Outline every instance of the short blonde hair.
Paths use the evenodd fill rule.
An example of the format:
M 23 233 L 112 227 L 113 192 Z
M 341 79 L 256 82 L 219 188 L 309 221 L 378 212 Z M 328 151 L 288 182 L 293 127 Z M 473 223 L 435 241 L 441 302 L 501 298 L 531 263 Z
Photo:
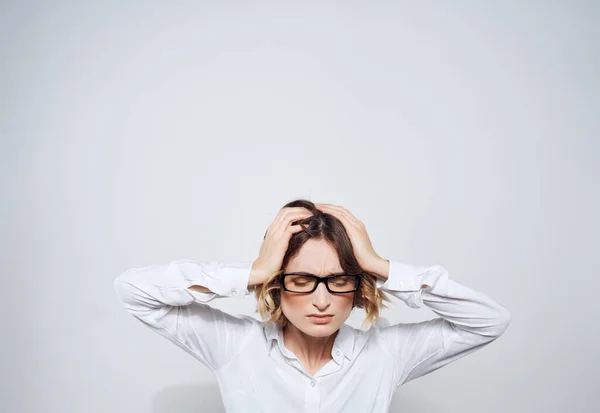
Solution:
M 390 298 L 376 287 L 376 276 L 361 269 L 352 250 L 352 245 L 342 222 L 334 216 L 318 210 L 311 201 L 300 199 L 287 204 L 283 207 L 303 207 L 312 211 L 314 215 L 298 221 L 302 226 L 306 225 L 305 229 L 292 235 L 280 271 L 273 274 L 263 283 L 252 287 L 257 300 L 257 311 L 263 320 L 277 325 L 283 328 L 289 321 L 282 312 L 281 305 L 281 290 L 280 277 L 290 259 L 298 253 L 302 245 L 309 239 L 324 239 L 336 249 L 342 266 L 347 273 L 354 274 L 363 273 L 362 281 L 359 289 L 354 293 L 353 308 L 361 308 L 365 310 L 366 314 L 363 327 L 372 325 L 379 317 L 380 308 L 388 308 L 384 302 L 391 302 Z

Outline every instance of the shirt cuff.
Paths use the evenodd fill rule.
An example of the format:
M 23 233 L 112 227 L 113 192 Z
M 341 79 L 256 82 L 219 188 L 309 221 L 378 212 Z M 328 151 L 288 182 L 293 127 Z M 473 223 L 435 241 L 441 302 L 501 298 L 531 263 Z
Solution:
M 224 281 L 221 286 L 221 291 L 215 291 L 215 292 L 225 296 L 238 297 L 242 298 L 250 293 L 248 290 L 248 285 L 250 273 L 253 262 L 245 261 L 239 261 L 241 262 L 236 262 L 224 264 L 220 267 L 219 272 L 220 279 Z
M 217 297 L 234 297 L 243 298 L 250 293 L 248 289 L 249 278 L 253 261 L 239 261 L 229 262 L 207 261 L 181 260 L 184 264 L 179 270 L 183 272 L 184 281 L 186 290 L 198 301 L 206 303 Z M 201 285 L 209 289 L 212 293 L 206 293 L 190 290 L 186 287 L 197 284 Z
M 389 267 L 388 277 L 385 281 L 379 278 L 376 281 L 377 288 L 379 288 L 390 293 L 405 302 L 408 306 L 416 309 L 423 306 L 423 301 L 421 292 L 422 288 L 423 274 L 431 267 L 423 266 L 417 266 L 403 263 L 396 261 L 390 260 Z
M 421 279 L 420 275 L 427 271 L 431 267 L 421 266 L 416 266 L 395 261 L 390 260 L 388 278 L 384 281 L 378 278 L 377 281 L 377 287 L 395 291 L 407 292 L 411 291 L 415 292 L 421 290 Z

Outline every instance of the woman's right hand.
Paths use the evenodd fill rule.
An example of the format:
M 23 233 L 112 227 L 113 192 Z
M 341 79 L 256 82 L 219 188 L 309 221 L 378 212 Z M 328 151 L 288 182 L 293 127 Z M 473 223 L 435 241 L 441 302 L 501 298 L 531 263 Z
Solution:
M 275 219 L 268 228 L 262 244 L 260 248 L 259 257 L 253 262 L 248 285 L 262 284 L 269 279 L 271 275 L 279 271 L 283 262 L 283 258 L 287 250 L 291 236 L 296 233 L 303 230 L 301 225 L 292 225 L 292 222 L 304 219 L 313 215 L 313 213 L 304 207 L 287 207 L 281 209 Z

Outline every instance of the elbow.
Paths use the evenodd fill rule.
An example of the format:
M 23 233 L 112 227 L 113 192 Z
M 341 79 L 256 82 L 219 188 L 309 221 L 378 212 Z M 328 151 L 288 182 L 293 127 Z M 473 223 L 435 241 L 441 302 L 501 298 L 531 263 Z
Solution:
M 123 291 L 124 287 L 124 283 L 123 278 L 121 273 L 120 275 L 114 278 L 113 283 L 113 289 L 117 295 L 118 296 L 120 297 Z
M 512 317 L 510 312 L 503 308 L 500 314 L 497 319 L 496 328 L 496 336 L 498 337 L 502 335 L 507 330 L 509 325 L 510 325 Z
M 121 303 L 126 304 L 129 300 L 132 294 L 131 285 L 127 280 L 127 270 L 114 278 L 113 283 L 113 290 L 115 291 L 116 295 Z

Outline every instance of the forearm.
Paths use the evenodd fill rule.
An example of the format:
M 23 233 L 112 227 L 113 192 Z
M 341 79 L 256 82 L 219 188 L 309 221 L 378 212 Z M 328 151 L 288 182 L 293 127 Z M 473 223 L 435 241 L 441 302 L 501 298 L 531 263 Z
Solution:
M 246 286 L 250 269 L 250 264 L 246 262 L 224 263 L 213 261 L 200 261 L 180 259 L 167 264 L 149 266 L 141 268 L 132 268 L 122 273 L 115 279 L 114 283 L 117 294 L 122 302 L 130 309 L 142 311 L 151 308 L 159 308 L 166 305 L 178 306 L 187 305 L 196 300 L 202 302 L 208 302 L 217 297 L 230 296 L 237 296 L 242 297 L 248 293 Z
M 193 285 L 187 288 L 189 289 L 189 290 L 202 293 L 210 293 L 214 294 L 215 293 L 206 287 L 199 285 Z
M 417 266 L 391 261 L 389 278 L 385 282 L 377 280 L 378 287 L 402 300 L 412 308 L 419 308 L 424 304 L 438 315 L 454 324 L 456 328 L 480 335 L 496 336 L 502 333 L 510 319 L 510 314 L 502 306 L 486 295 L 469 287 L 450 279 L 448 272 L 444 267 L 437 265 L 427 267 L 423 266 Z
M 387 280 L 389 275 L 389 271 L 390 261 L 382 258 L 374 263 L 372 267 L 366 268 L 364 269 L 378 278 L 383 282 Z
M 260 284 L 263 282 L 264 277 L 255 267 L 253 262 L 252 268 L 251 266 L 250 273 L 248 279 L 247 288 Z M 192 291 L 203 293 L 216 294 L 206 286 L 198 285 L 193 285 L 187 288 Z
M 260 284 L 264 283 L 267 278 L 268 278 L 268 274 L 263 273 L 256 267 L 254 261 L 251 267 L 248 279 L 248 287 L 251 287 Z
M 368 271 L 376 276 L 380 280 L 379 285 L 388 280 L 389 275 L 390 261 L 387 259 L 382 259 L 376 263 L 376 264 L 373 268 Z M 422 284 L 421 288 L 427 288 L 430 286 L 426 284 Z

